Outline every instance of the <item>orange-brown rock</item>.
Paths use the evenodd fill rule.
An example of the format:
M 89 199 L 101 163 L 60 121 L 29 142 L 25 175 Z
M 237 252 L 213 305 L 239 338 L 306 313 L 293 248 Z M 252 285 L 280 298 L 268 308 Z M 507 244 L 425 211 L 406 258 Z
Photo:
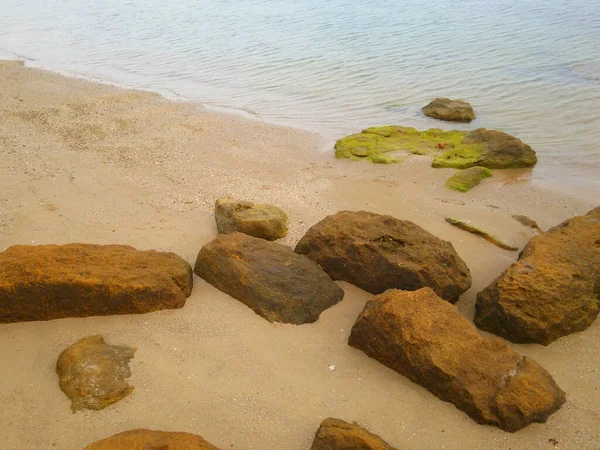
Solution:
M 600 207 L 583 216 L 574 217 L 551 229 L 531 239 L 520 255 L 519 259 L 477 296 L 475 322 L 479 328 L 499 335 L 511 341 L 521 343 L 538 343 L 547 345 L 562 336 L 586 329 L 597 317 L 600 305 Z
M 267 320 L 296 324 L 301 324 L 316 321 L 321 312 L 342 300 L 344 292 L 317 264 L 304 256 L 295 254 L 291 248 L 238 232 L 222 235 L 201 249 L 193 271 L 212 285 L 245 304 Z
M 13 246 L 0 254 L 0 323 L 54 319 L 68 317 L 82 317 L 101 315 L 144 313 L 169 308 L 181 308 L 192 291 L 192 273 L 190 265 L 175 254 L 152 251 L 139 251 L 129 246 L 114 245 L 70 244 L 66 245 Z
M 327 217 L 309 229 L 295 248 L 296 253 L 303 254 L 318 263 L 333 279 L 347 281 L 375 295 L 394 288 L 413 291 L 423 287 L 430 287 L 440 296 L 449 302 L 456 302 L 461 294 L 471 287 L 471 278 L 469 269 L 456 252 L 450 242 L 444 241 L 431 234 L 412 222 L 363 211 L 343 211 Z
M 452 403 L 479 423 L 494 425 L 504 430 L 514 432 L 533 422 L 543 422 L 565 402 L 565 394 L 557 385 L 549 373 L 535 361 L 527 357 L 522 357 L 500 340 L 482 338 L 470 323 L 455 307 L 441 299 L 428 287 L 414 292 L 391 290 L 369 301 L 353 326 L 349 340 L 349 344 L 426 388 L 441 399 Z
M 339 419 L 329 418 L 322 422 L 316 434 L 312 445 L 311 450 L 396 450 L 378 436 L 361 427 L 356 424 L 351 424 Z
M 117 434 L 111 437 L 100 440 L 87 446 L 84 450 L 220 450 L 206 441 L 201 436 L 182 432 L 171 432 L 157 431 L 145 429 L 134 429 Z
M 71 408 L 73 412 L 83 409 L 100 410 L 116 402 L 129 395 L 134 389 L 125 380 L 132 375 L 128 364 L 137 349 L 124 346 L 107 345 L 100 334 L 86 337 L 77 341 L 62 352 L 57 362 L 56 371 L 59 376 L 59 383 L 62 390 L 72 401 Z

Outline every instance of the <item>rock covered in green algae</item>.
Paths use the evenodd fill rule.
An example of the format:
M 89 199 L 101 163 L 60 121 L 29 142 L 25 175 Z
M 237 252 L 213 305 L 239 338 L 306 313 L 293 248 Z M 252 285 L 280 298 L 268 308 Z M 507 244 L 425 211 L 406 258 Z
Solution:
M 475 166 L 470 168 L 462 170 L 452 175 L 445 183 L 445 187 L 462 192 L 466 192 L 478 185 L 479 185 L 482 179 L 493 176 L 492 172 L 487 168 L 479 166 Z
M 457 122 L 470 122 L 475 119 L 475 114 L 473 108 L 468 102 L 461 100 L 453 100 L 446 98 L 437 98 L 421 109 L 421 111 L 427 116 L 441 120 Z

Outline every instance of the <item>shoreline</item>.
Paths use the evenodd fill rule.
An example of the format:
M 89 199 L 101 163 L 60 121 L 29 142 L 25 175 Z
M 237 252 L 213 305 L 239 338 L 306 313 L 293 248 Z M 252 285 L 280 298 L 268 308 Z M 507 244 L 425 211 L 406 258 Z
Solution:
M 396 447 L 413 449 L 444 448 L 500 449 L 511 448 L 553 448 L 552 438 L 563 448 L 593 449 L 600 439 L 597 421 L 599 412 L 600 321 L 581 332 L 564 337 L 549 346 L 508 344 L 522 355 L 533 357 L 549 371 L 568 396 L 567 403 L 544 424 L 533 424 L 515 434 L 477 424 L 455 407 L 347 345 L 349 329 L 371 295 L 344 282 L 339 283 L 346 293 L 344 300 L 324 312 L 316 323 L 298 326 L 269 323 L 240 303 L 194 276 L 194 290 L 183 308 L 140 315 L 95 317 L 0 325 L 0 349 L 8 362 L 0 370 L 3 386 L 0 396 L 0 434 L 4 447 L 19 450 L 77 449 L 118 432 L 139 427 L 200 434 L 219 448 L 299 450 L 309 448 L 320 421 L 329 416 L 360 424 Z M 432 169 L 428 157 L 414 157 L 399 165 L 376 165 L 336 159 L 321 149 L 325 138 L 310 132 L 212 111 L 196 103 L 168 100 L 155 93 L 119 88 L 0 61 L 0 106 L 4 119 L 0 124 L 2 195 L 0 199 L 0 252 L 13 244 L 72 243 L 127 244 L 137 248 L 175 252 L 192 265 L 200 248 L 217 236 L 213 212 L 215 198 L 226 195 L 281 207 L 289 216 L 289 235 L 279 243 L 293 246 L 311 225 L 339 210 L 366 210 L 411 221 L 452 244 L 472 272 L 473 285 L 456 304 L 460 312 L 471 320 L 476 294 L 517 258 L 518 252 L 505 251 L 444 221 L 447 216 L 468 220 L 520 249 L 536 233 L 513 219 L 511 214 L 524 214 L 536 220 L 543 230 L 598 206 L 590 200 L 547 190 L 527 181 L 527 170 L 494 171 L 494 176 L 464 195 L 443 187 L 452 169 Z M 101 333 L 108 343 L 139 348 L 131 364 L 133 392 L 130 396 L 103 410 L 72 413 L 66 396 L 59 389 L 55 366 L 60 351 L 80 338 Z

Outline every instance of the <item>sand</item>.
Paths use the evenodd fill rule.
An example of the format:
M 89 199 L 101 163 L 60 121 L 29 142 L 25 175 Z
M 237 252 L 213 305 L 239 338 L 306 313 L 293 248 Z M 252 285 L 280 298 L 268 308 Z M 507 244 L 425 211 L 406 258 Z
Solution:
M 399 449 L 524 449 L 535 448 L 592 449 L 600 446 L 600 322 L 585 331 L 562 338 L 549 346 L 511 344 L 518 352 L 539 360 L 568 394 L 568 402 L 544 424 L 534 424 L 514 434 L 477 424 L 455 407 L 347 345 L 350 328 L 370 295 L 344 282 L 345 300 L 323 313 L 317 323 L 298 326 L 268 323 L 248 308 L 196 277 L 194 290 L 183 309 L 141 315 L 98 317 L 0 325 L 0 448 L 20 450 L 75 449 L 124 430 L 141 427 L 197 433 L 222 449 L 308 449 L 321 420 L 330 416 L 360 423 Z M 543 189 L 528 181 L 528 171 L 495 171 L 495 175 L 467 194 L 450 191 L 442 185 L 452 170 L 430 168 L 428 157 L 415 157 L 400 165 L 380 165 L 334 160 L 331 139 L 230 114 L 210 112 L 198 104 L 168 101 L 153 93 L 122 89 L 25 67 L 17 62 L 0 62 L 0 180 L 0 251 L 14 244 L 116 243 L 175 252 L 193 264 L 200 247 L 218 235 L 212 213 L 215 198 L 225 195 L 278 205 L 290 215 L 290 234 L 281 242 L 294 246 L 307 228 L 329 214 L 345 209 L 374 211 L 410 220 L 451 243 L 472 270 L 473 285 L 456 306 L 471 320 L 476 294 L 517 258 L 517 253 L 503 250 L 444 221 L 447 215 L 468 220 L 520 248 L 536 233 L 510 217 L 522 213 L 536 220 L 543 229 L 598 206 L 590 201 Z M 138 347 L 132 364 L 133 395 L 101 411 L 71 412 L 68 399 L 59 389 L 55 366 L 60 351 L 78 339 L 100 332 L 108 343 Z

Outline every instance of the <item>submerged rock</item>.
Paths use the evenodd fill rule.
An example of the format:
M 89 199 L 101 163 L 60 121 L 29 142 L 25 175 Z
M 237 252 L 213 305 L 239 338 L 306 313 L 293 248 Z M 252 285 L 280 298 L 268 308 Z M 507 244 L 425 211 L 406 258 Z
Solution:
M 182 432 L 171 432 L 157 431 L 145 429 L 134 429 L 117 434 L 111 437 L 100 440 L 85 447 L 84 450 L 220 450 L 206 441 L 201 436 Z
M 466 192 L 478 185 L 479 185 L 482 179 L 493 176 L 492 172 L 487 168 L 478 166 L 475 166 L 470 168 L 459 171 L 453 175 L 445 182 L 445 186 L 451 189 L 462 192 Z
M 445 218 L 446 222 L 471 233 L 478 235 L 482 237 L 489 242 L 503 249 L 517 252 L 518 248 L 510 245 L 495 237 L 491 235 L 487 232 L 471 224 L 461 220 L 454 218 Z
M 437 98 L 421 109 L 422 112 L 427 116 L 441 120 L 457 122 L 470 122 L 475 119 L 475 114 L 472 107 L 468 102 L 460 100 L 451 100 L 447 98 Z
M 523 225 L 527 227 L 532 228 L 541 233 L 543 232 L 539 226 L 538 226 L 537 222 L 524 215 L 513 215 L 512 217 L 516 220 Z
M 224 197 L 216 200 L 215 211 L 215 217 L 219 233 L 224 234 L 232 233 L 236 231 L 256 237 L 273 241 L 287 236 L 287 216 L 281 208 L 266 204 L 256 204 L 249 202 L 235 200 L 229 197 Z
M 321 424 L 316 434 L 312 445 L 311 450 L 396 450 L 384 441 L 378 436 L 361 427 L 356 424 L 351 424 L 339 419 L 331 418 L 327 418 Z
M 323 311 L 342 300 L 344 292 L 318 265 L 304 256 L 295 254 L 291 248 L 236 232 L 228 235 L 222 235 L 201 249 L 195 265 L 194 272 L 212 285 L 250 307 L 255 312 L 270 321 L 298 324 L 315 322 Z
M 543 422 L 564 404 L 566 398 L 549 373 L 535 361 L 527 357 L 522 357 L 500 340 L 483 339 L 469 322 L 455 307 L 442 300 L 428 287 L 414 292 L 391 290 L 370 300 L 354 324 L 349 340 L 349 344 L 424 387 L 441 399 L 452 403 L 479 423 L 494 425 L 506 431 L 514 432 L 533 422 Z
M 531 239 L 521 253 L 518 261 L 512 265 L 486 288 L 477 295 L 475 323 L 479 328 L 496 334 L 516 343 L 536 343 L 547 345 L 562 336 L 586 329 L 598 316 L 600 299 L 600 207 L 583 216 L 574 217 Z
M 63 391 L 72 401 L 71 408 L 73 412 L 83 409 L 100 410 L 116 402 L 129 395 L 134 390 L 125 380 L 132 375 L 128 364 L 137 349 L 128 347 L 109 345 L 105 343 L 101 335 L 93 335 L 79 340 L 63 351 L 59 357 L 56 367 L 60 386 Z
M 309 229 L 296 246 L 295 252 L 307 256 L 319 264 L 333 279 L 347 281 L 375 295 L 393 287 L 411 291 L 426 286 L 430 287 L 443 298 L 451 302 L 456 302 L 461 294 L 471 287 L 471 277 L 468 267 L 458 255 L 450 242 L 444 241 L 429 233 L 414 223 L 397 219 L 393 217 L 362 211 L 343 211 L 327 217 Z
M 145 313 L 167 308 L 181 308 L 192 291 L 192 270 L 188 263 L 173 253 L 165 253 L 153 251 L 139 251 L 130 246 L 116 245 L 71 244 L 67 245 L 13 246 L 0 254 L 0 323 L 54 319 L 66 317 L 83 317 L 98 315 Z

